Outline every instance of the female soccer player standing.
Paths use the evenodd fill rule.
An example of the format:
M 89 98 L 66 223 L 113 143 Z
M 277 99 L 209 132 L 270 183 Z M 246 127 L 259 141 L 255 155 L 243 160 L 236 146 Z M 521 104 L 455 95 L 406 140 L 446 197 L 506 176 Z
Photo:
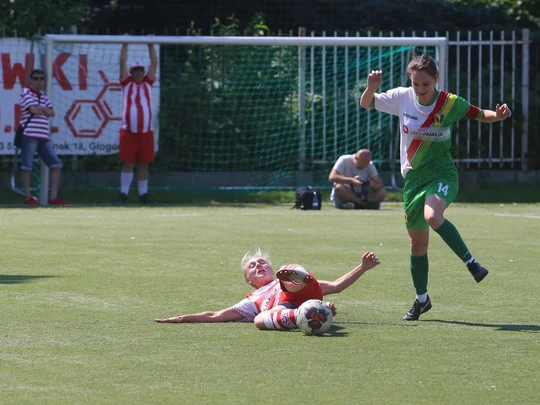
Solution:
M 411 309 L 404 315 L 403 320 L 417 320 L 421 314 L 428 311 L 432 306 L 427 290 L 428 278 L 428 261 L 429 227 L 439 234 L 443 240 L 466 265 L 475 280 L 479 282 L 488 274 L 488 270 L 479 264 L 470 253 L 458 231 L 450 221 L 444 218 L 444 210 L 455 200 L 459 185 L 458 173 L 450 154 L 451 140 L 451 127 L 454 122 L 464 117 L 487 123 L 491 123 L 504 120 L 512 114 L 507 104 L 497 104 L 495 110 L 482 110 L 457 95 L 437 90 L 435 86 L 439 76 L 437 65 L 430 56 L 423 54 L 412 59 L 407 68 L 407 72 L 411 81 L 411 87 L 398 87 L 383 93 L 375 93 L 382 83 L 382 71 L 374 70 L 368 75 L 367 86 L 361 97 L 360 104 L 365 109 L 375 108 L 380 111 L 398 116 L 400 123 L 400 151 L 401 171 L 405 180 L 404 189 L 404 202 L 405 222 L 411 243 L 410 266 L 413 283 L 416 290 L 416 298 Z

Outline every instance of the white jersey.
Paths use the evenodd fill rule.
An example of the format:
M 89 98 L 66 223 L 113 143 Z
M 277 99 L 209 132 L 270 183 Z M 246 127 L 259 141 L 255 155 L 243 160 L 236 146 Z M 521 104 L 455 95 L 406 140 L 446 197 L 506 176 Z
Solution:
M 383 93 L 374 94 L 374 107 L 379 111 L 398 116 L 400 124 L 400 151 L 401 171 L 404 178 L 410 170 L 425 169 L 429 171 L 439 168 L 453 168 L 453 162 L 449 151 L 451 144 L 451 127 L 454 122 L 464 117 L 475 119 L 480 115 L 481 109 L 471 104 L 466 100 L 452 93 L 441 91 L 431 105 L 422 105 L 418 103 L 414 89 L 410 87 L 398 87 Z

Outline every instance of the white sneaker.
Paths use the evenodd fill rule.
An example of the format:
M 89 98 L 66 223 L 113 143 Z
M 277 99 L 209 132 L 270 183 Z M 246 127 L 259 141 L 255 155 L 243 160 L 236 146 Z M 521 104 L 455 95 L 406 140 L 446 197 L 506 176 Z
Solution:
M 354 209 L 355 207 L 355 206 L 354 202 L 347 202 L 342 205 L 342 209 Z

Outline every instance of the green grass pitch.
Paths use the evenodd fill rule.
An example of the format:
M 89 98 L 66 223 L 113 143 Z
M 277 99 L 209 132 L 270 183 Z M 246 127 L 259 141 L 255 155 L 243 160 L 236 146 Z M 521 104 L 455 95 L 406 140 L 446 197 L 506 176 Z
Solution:
M 325 206 L 322 211 L 295 211 L 286 206 L 190 207 L 139 207 L 1 208 L 0 217 L 3 230 L 0 275 L 0 403 L 5 404 L 434 404 L 540 404 L 540 306 L 538 302 L 540 279 L 540 204 L 453 204 L 445 215 L 456 225 L 474 256 L 491 271 L 479 285 L 435 232 L 431 232 L 429 291 L 434 307 L 417 322 L 400 321 L 415 299 L 409 272 L 409 245 L 400 204 L 387 204 L 379 211 L 341 211 Z M 246 251 L 260 247 L 269 250 L 275 271 L 284 263 L 301 263 L 322 279 L 332 280 L 356 266 L 365 250 L 374 250 L 382 262 L 343 293 L 326 297 L 335 301 L 339 310 L 329 334 L 322 337 L 308 337 L 299 332 L 258 331 L 251 323 L 191 324 L 155 324 L 153 318 L 224 308 L 241 300 L 250 291 L 241 274 L 240 261 Z

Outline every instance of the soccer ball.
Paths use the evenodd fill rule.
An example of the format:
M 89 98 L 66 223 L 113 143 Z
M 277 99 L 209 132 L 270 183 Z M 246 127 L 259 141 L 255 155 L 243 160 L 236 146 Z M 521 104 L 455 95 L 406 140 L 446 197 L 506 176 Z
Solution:
M 297 319 L 297 325 L 302 332 L 306 335 L 320 335 L 328 331 L 332 323 L 333 319 L 332 311 L 330 309 L 322 300 L 312 299 L 305 302 L 298 308 Z

